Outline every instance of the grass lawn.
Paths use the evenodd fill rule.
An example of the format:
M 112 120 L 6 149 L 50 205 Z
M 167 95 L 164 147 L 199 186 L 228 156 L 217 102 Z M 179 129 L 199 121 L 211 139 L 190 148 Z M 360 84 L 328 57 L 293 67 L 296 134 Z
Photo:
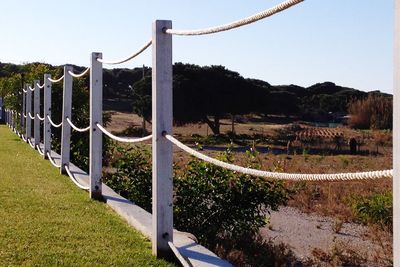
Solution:
M 6 126 L 0 125 L 0 266 L 139 266 L 172 266 L 172 264 L 157 259 L 151 255 L 151 245 L 149 241 L 126 223 L 105 204 L 89 199 L 88 193 L 79 189 L 65 176 L 60 175 L 58 169 L 54 168 L 48 161 L 43 160 L 39 154 L 24 143 Z

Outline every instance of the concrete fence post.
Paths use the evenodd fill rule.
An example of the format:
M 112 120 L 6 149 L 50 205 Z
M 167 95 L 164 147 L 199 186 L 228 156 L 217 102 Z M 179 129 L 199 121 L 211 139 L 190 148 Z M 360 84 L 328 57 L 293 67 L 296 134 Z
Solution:
M 40 121 L 37 115 L 40 115 L 40 89 L 38 85 L 40 81 L 35 79 L 34 84 L 34 118 L 34 144 L 35 148 L 40 145 Z
M 21 129 L 24 129 L 25 125 L 25 120 L 24 118 L 26 106 L 25 104 L 26 100 L 26 95 L 22 89 L 22 104 L 21 119 Z
M 29 117 L 29 113 L 32 113 L 32 96 L 30 88 L 29 90 L 29 85 L 27 85 L 26 88 L 27 93 L 26 94 L 26 132 L 26 137 L 27 143 L 29 138 L 31 138 L 32 134 L 31 128 L 32 122 L 31 118 Z
M 44 147 L 43 151 L 45 160 L 47 157 L 47 153 L 51 153 L 51 125 L 48 116 L 51 117 L 51 98 L 52 84 L 50 80 L 51 76 L 50 74 L 44 74 L 44 110 L 43 114 L 44 118 L 43 131 L 43 139 Z
M 173 190 L 172 171 L 173 157 L 172 145 L 163 135 L 164 132 L 172 135 L 172 36 L 163 32 L 165 28 L 172 29 L 172 22 L 164 20 L 157 20 L 153 23 L 152 36 L 152 132 L 153 136 L 152 141 L 152 164 L 153 168 L 152 187 L 152 239 L 152 253 L 158 257 L 163 257 L 170 254 L 169 241 L 173 242 L 173 209 L 172 204 Z
M 63 96 L 62 119 L 62 124 L 61 153 L 61 165 L 60 172 L 64 174 L 66 173 L 65 166 L 69 166 L 70 160 L 70 146 L 71 128 L 69 124 L 66 119 L 69 118 L 71 119 L 72 97 L 72 81 L 73 83 L 72 77 L 69 73 L 69 71 L 73 71 L 72 66 L 68 65 L 65 65 L 64 68 L 63 91 Z
M 96 124 L 102 124 L 102 118 L 103 78 L 103 68 L 102 63 L 97 60 L 102 58 L 102 53 L 94 53 L 91 53 L 90 63 L 91 61 L 90 70 L 90 140 L 89 161 L 90 191 L 89 189 L 90 198 L 95 199 L 102 199 L 102 133 Z

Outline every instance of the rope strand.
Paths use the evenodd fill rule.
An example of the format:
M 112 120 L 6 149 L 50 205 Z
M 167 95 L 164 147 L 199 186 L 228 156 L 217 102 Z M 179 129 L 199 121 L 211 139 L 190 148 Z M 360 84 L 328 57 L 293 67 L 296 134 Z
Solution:
M 88 73 L 90 69 L 89 67 L 81 73 L 80 74 L 76 74 L 71 71 L 68 71 L 69 74 L 73 77 L 78 78 L 82 77 Z
M 249 175 L 269 178 L 286 180 L 303 181 L 325 181 L 348 180 L 378 179 L 379 178 L 389 178 L 393 177 L 393 170 L 386 170 L 365 172 L 347 173 L 323 174 L 307 174 L 285 173 L 272 172 L 253 169 L 251 168 L 247 168 L 228 163 L 212 158 L 201 153 L 185 145 L 176 139 L 172 136 L 168 134 L 164 134 L 165 138 L 182 150 L 192 155 L 193 156 L 220 167 L 228 169 L 233 171 L 238 172 Z
M 50 82 L 55 83 L 57 83 L 61 81 L 62 79 L 63 81 L 64 76 L 63 74 L 60 78 L 56 79 L 47 78 Z
M 85 132 L 89 130 L 90 128 L 90 126 L 89 126 L 85 128 L 79 128 L 72 123 L 69 118 L 66 118 L 67 121 L 71 127 L 75 130 L 79 132 Z
M 191 30 L 185 30 L 165 29 L 165 33 L 169 34 L 178 35 L 202 35 L 216 33 L 229 30 L 253 23 L 257 21 L 273 15 L 291 7 L 292 6 L 304 1 L 305 0 L 288 0 L 276 6 L 269 9 L 263 11 L 252 16 L 236 21 L 218 26 L 203 29 Z
M 52 120 L 48 114 L 47 117 L 51 125 L 56 128 L 61 127 L 61 125 L 64 123 L 62 122 L 58 124 L 55 124 Z
M 57 168 L 60 168 L 61 166 L 62 165 L 58 165 L 51 156 L 49 152 L 47 152 L 47 156 L 51 164 Z
M 67 164 L 64 165 L 64 166 L 67 173 L 70 178 L 75 185 L 84 190 L 89 190 L 89 187 L 88 186 L 84 186 L 79 183 L 76 179 L 74 175 L 71 173 Z
M 99 124 L 96 124 L 96 125 L 101 131 L 112 139 L 117 141 L 124 142 L 132 143 L 141 142 L 148 140 L 150 140 L 152 137 L 152 135 L 149 135 L 145 137 L 139 138 L 125 138 L 119 137 L 114 135 L 109 132 Z
M 139 55 L 143 52 L 152 44 L 152 40 L 150 40 L 142 47 L 137 51 L 131 55 L 124 59 L 117 60 L 113 61 L 107 61 L 103 59 L 98 58 L 97 61 L 98 61 L 104 64 L 113 65 L 120 64 L 128 61 L 134 58 Z

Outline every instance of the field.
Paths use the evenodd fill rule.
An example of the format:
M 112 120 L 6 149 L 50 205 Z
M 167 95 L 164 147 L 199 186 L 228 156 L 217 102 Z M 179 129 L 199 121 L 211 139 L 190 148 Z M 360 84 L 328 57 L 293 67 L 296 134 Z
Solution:
M 355 130 L 345 127 L 336 128 L 316 127 L 310 123 L 298 122 L 294 123 L 286 118 L 272 118 L 264 119 L 254 116 L 239 118 L 234 127 L 235 133 L 232 133 L 232 124 L 229 118 L 221 121 L 221 136 L 214 136 L 208 126 L 204 123 L 179 126 L 174 126 L 174 135 L 184 143 L 192 147 L 200 149 L 202 153 L 216 157 L 228 149 L 233 152 L 235 164 L 243 166 L 252 165 L 264 170 L 293 173 L 329 173 L 366 171 L 392 169 L 392 133 L 388 131 Z M 322 182 L 288 182 L 287 186 L 291 188 L 294 194 L 288 205 L 306 213 L 331 217 L 341 223 L 348 222 L 362 223 L 354 210 L 355 203 L 361 199 L 367 199 L 374 196 L 391 192 L 392 186 L 392 179 L 381 179 L 377 180 Z M 122 136 L 138 133 L 142 125 L 142 119 L 136 115 L 113 111 L 108 129 Z M 385 241 L 378 241 L 387 244 L 391 239 L 391 228 L 380 224 L 370 224 L 367 220 L 362 222 L 369 225 L 366 238 L 385 236 Z M 174 163 L 179 166 L 183 166 L 189 161 L 191 157 L 174 147 Z M 353 138 L 356 142 L 355 152 L 350 148 L 349 141 Z M 151 132 L 151 124 L 147 123 L 146 128 L 147 132 Z

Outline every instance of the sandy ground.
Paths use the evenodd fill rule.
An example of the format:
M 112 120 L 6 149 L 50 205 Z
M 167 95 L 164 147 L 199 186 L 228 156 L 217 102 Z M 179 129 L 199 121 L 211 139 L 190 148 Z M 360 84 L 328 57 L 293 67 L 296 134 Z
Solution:
M 365 257 L 371 261 L 366 266 L 385 266 L 384 263 L 374 262 L 374 258 L 381 257 L 385 253 L 382 246 L 367 238 L 367 229 L 365 226 L 353 223 L 343 223 L 339 229 L 334 230 L 338 222 L 332 218 L 302 213 L 297 209 L 289 207 L 283 207 L 278 211 L 272 211 L 270 217 L 270 226 L 265 227 L 261 230 L 261 234 L 266 238 L 270 238 L 276 243 L 284 243 L 288 245 L 299 259 L 312 258 L 312 253 L 316 248 L 328 252 L 332 252 L 335 246 L 340 249 L 347 249 L 355 252 L 360 256 Z

